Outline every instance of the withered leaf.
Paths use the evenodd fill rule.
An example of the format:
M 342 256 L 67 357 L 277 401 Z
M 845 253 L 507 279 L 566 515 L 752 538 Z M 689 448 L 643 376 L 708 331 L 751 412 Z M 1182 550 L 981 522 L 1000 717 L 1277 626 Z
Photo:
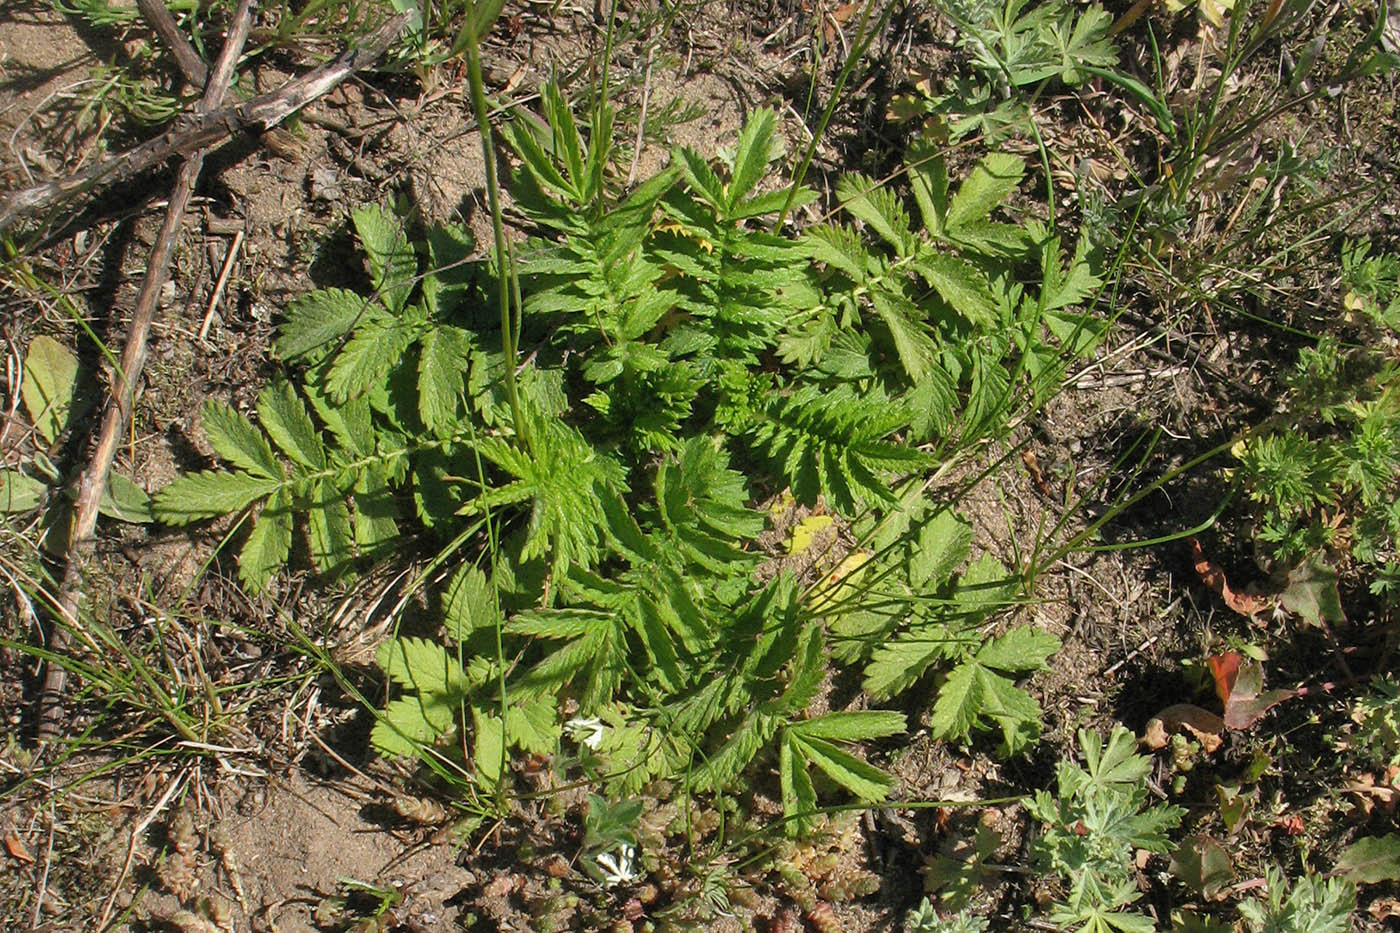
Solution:
M 3 838 L 3 844 L 10 857 L 30 865 L 35 862 L 35 858 L 15 833 L 10 831 Z
M 1236 652 L 1226 652 L 1219 655 L 1208 657 L 1207 664 L 1214 678 L 1217 692 L 1223 702 L 1225 726 L 1232 730 L 1242 730 L 1250 727 L 1275 705 L 1297 694 L 1295 690 L 1264 690 L 1262 666 L 1256 661 L 1244 658 Z
M 1269 597 L 1241 592 L 1230 587 L 1223 570 L 1206 557 L 1198 539 L 1193 537 L 1189 540 L 1194 568 L 1204 585 L 1218 593 L 1229 608 L 1242 615 L 1249 617 L 1271 610 L 1273 606 L 1273 600 Z
M 1224 720 L 1218 715 L 1193 704 L 1182 703 L 1167 707 L 1147 722 L 1142 739 L 1143 744 L 1153 750 L 1159 750 L 1169 744 L 1171 734 L 1184 731 L 1192 735 L 1207 753 L 1212 753 L 1221 746 L 1226 726 Z

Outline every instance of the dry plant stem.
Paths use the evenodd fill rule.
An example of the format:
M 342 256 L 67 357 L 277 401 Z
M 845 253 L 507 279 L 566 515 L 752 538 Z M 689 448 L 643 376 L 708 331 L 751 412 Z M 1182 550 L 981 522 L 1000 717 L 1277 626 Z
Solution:
M 55 657 L 65 654 L 71 638 L 70 626 L 79 619 L 79 606 L 82 596 L 84 567 L 90 559 L 101 497 L 108 483 L 115 452 L 129 422 L 146 353 L 148 336 L 188 202 L 203 165 L 204 152 L 196 149 L 182 165 L 138 295 L 118 374 L 114 374 L 112 397 L 104 412 L 95 451 L 79 482 L 74 517 L 67 548 L 67 560 L 58 596 L 61 623 L 52 627 L 48 648 Z M 197 109 L 204 114 L 218 109 L 252 26 L 252 0 L 240 0 L 231 31 Z M 39 701 L 36 737 L 42 743 L 58 737 L 67 669 L 50 660 Z
M 284 85 L 276 91 L 206 113 L 183 115 L 162 135 L 72 176 L 13 192 L 0 201 L 0 232 L 22 217 L 44 210 L 69 197 L 131 178 L 177 155 L 186 155 L 218 144 L 242 131 L 256 131 L 274 127 L 307 104 L 329 92 L 355 72 L 373 63 L 393 44 L 410 20 L 407 12 L 392 18 L 367 36 L 361 46 L 348 51 L 334 61 Z
M 181 32 L 162 0 L 137 0 L 137 5 L 144 17 L 173 55 L 180 70 L 188 82 L 197 87 L 208 87 L 208 68 L 191 44 Z

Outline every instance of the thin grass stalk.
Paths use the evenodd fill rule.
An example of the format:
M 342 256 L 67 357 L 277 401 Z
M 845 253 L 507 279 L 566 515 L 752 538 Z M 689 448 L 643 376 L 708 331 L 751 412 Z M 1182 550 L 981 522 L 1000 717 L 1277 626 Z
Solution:
M 774 225 L 774 230 L 780 230 L 787 218 L 797 193 L 802 186 L 807 172 L 814 157 L 818 143 L 822 139 L 840 101 L 842 92 L 856 64 L 865 54 L 875 35 L 882 31 L 893 12 L 893 3 L 887 3 L 874 29 L 869 29 L 869 23 L 875 3 L 870 2 L 863 5 L 856 41 L 839 74 L 827 105 L 816 129 L 811 135 L 789 189 L 787 197 Z
M 480 39 L 499 12 L 499 4 L 492 3 L 497 12 L 489 16 L 477 16 L 482 7 L 474 4 L 464 31 L 464 50 L 467 60 L 470 91 L 481 139 L 486 178 L 486 187 L 492 223 L 497 268 L 498 296 L 502 336 L 502 349 L 505 360 L 505 383 L 518 441 L 528 450 L 531 445 L 529 429 L 522 415 L 516 379 L 517 349 L 512 315 L 511 266 L 507 250 L 490 118 L 491 111 L 485 93 L 479 45 Z

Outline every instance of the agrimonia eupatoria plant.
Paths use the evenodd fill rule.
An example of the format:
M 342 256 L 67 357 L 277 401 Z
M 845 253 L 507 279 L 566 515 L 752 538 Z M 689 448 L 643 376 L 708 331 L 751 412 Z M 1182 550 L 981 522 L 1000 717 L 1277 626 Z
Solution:
M 471 235 L 452 225 L 416 230 L 405 218 L 373 206 L 352 215 L 373 292 L 319 289 L 292 305 L 275 346 L 295 371 L 259 396 L 257 423 L 218 404 L 204 411 L 211 445 L 228 468 L 181 477 L 154 500 L 162 519 L 180 523 L 246 509 L 256 513 L 239 555 L 243 580 L 256 589 L 301 552 L 291 547 L 299 526 L 315 569 L 350 573 L 413 528 L 462 542 L 477 528 L 493 542 L 431 596 L 443 622 L 443 639 L 399 636 L 381 646 L 377 661 L 396 689 L 371 736 L 381 753 L 460 759 L 483 785 L 501 787 L 512 749 L 547 755 L 572 744 L 611 794 L 633 794 L 653 778 L 685 775 L 694 790 L 723 790 L 763 754 L 774 754 L 788 831 L 809 826 L 823 786 L 877 802 L 896 782 L 858 752 L 859 744 L 904 732 L 905 715 L 877 709 L 809 714 L 834 661 L 864 664 L 866 690 L 878 703 L 943 674 L 932 716 L 939 735 L 960 740 L 993 726 L 1015 752 L 1037 731 L 1040 710 L 1014 679 L 1043 665 L 1058 643 L 1026 627 L 987 640 L 978 627 L 1019 596 L 1020 580 L 987 555 L 972 559 L 968 526 L 916 493 L 925 468 L 1003 430 L 1011 413 L 1045 398 L 1069 358 L 1091 349 L 1103 327 L 1073 307 L 1099 287 L 1086 247 L 1068 254 L 1042 224 L 995 219 L 1023 175 L 1019 159 L 991 155 L 954 191 L 942 162 L 919 153 L 909 164 L 917 222 L 893 190 L 852 175 L 838 188 L 849 221 L 795 234 L 764 229 L 790 193 L 765 185 L 781 152 L 774 113 L 758 110 L 717 163 L 680 148 L 668 169 L 624 192 L 610 160 L 611 112 L 602 104 L 582 132 L 557 88 L 545 88 L 542 119 L 521 116 L 505 135 L 518 160 L 511 191 L 533 233 L 509 271 L 474 262 Z M 834 513 L 867 540 L 820 586 L 787 573 L 761 574 L 754 480 Z M 483 299 L 507 273 L 520 282 L 518 408 L 505 398 L 500 320 Z

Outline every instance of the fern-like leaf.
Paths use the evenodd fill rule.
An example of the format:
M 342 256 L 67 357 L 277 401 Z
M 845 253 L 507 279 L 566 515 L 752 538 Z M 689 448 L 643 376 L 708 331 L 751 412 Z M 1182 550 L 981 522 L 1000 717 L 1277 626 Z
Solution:
M 840 514 L 853 515 L 866 505 L 892 502 L 887 474 L 896 470 L 911 471 L 928 464 L 928 458 L 917 450 L 885 439 L 908 423 L 907 413 L 870 395 L 860 396 L 846 387 L 825 393 L 811 385 L 789 397 L 772 402 L 752 433 L 755 443 L 780 465 L 799 501 L 812 506 L 823 495 Z

